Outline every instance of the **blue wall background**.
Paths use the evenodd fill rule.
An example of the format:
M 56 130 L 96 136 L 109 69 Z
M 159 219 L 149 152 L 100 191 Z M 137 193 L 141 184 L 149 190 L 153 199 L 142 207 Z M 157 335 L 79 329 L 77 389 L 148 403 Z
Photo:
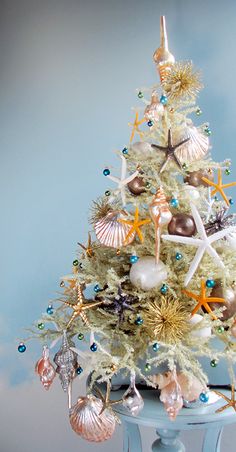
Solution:
M 130 131 L 127 124 L 133 117 L 131 107 L 137 105 L 136 88 L 155 83 L 156 74 L 151 55 L 159 44 L 159 15 L 166 14 L 170 48 L 176 59 L 192 59 L 197 67 L 202 69 L 205 88 L 200 99 L 204 120 L 209 120 L 213 132 L 212 141 L 215 160 L 235 156 L 236 68 L 234 47 L 236 39 L 236 3 L 232 0 L 217 3 L 213 1 L 171 0 L 118 0 L 76 0 L 39 1 L 33 0 L 1 0 L 0 5 L 0 172 L 1 220 L 0 224 L 1 302 L 0 329 L 2 338 L 0 350 L 2 379 L 11 388 L 28 378 L 37 356 L 31 351 L 21 357 L 16 351 L 17 342 L 24 334 L 22 328 L 38 318 L 58 289 L 59 277 L 69 271 L 76 255 L 77 241 L 86 240 L 88 225 L 87 219 L 90 203 L 108 187 L 101 171 L 106 164 L 119 165 L 112 151 L 123 148 L 129 139 Z M 6 452 L 13 452 L 6 439 Z M 24 452 L 32 450 L 24 445 Z

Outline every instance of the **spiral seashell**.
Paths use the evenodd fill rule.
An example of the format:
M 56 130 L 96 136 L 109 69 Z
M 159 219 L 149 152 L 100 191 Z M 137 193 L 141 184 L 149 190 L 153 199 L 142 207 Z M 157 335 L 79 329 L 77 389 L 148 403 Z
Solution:
M 148 105 L 147 106 L 144 112 L 144 116 L 147 120 L 151 120 L 155 122 L 156 122 L 162 117 L 164 112 L 164 108 L 163 104 L 159 102 L 156 92 L 153 92 L 152 95 L 151 99 L 151 103 Z
M 201 130 L 193 126 L 187 126 L 184 130 L 176 132 L 173 131 L 172 134 L 173 143 L 174 145 L 188 137 L 190 139 L 181 146 L 175 150 L 176 155 L 182 164 L 184 163 L 196 161 L 204 158 L 208 152 L 209 148 L 209 140 L 207 136 L 203 134 Z
M 115 428 L 116 422 L 115 418 L 111 412 L 106 409 L 101 413 L 103 406 L 102 401 L 96 397 L 92 395 L 87 395 L 87 396 L 79 398 L 74 406 L 70 409 L 69 414 L 70 423 L 73 430 L 80 436 L 84 439 L 93 442 L 100 442 L 104 441 L 108 439 L 113 435 Z
M 172 65 L 174 64 L 175 60 L 174 56 L 171 54 L 168 48 L 168 42 L 167 33 L 166 29 L 165 16 L 161 16 L 160 19 L 160 38 L 161 42 L 160 46 L 154 53 L 153 58 L 157 66 L 158 71 L 160 76 L 161 82 L 167 77 L 171 70 Z
M 97 238 L 101 244 L 109 247 L 118 248 L 122 247 L 122 246 L 130 244 L 133 240 L 135 236 L 135 232 L 131 234 L 128 240 L 126 242 L 125 240 L 132 226 L 118 222 L 118 217 L 122 213 L 119 211 L 111 211 L 103 218 L 97 221 L 94 226 L 95 231 Z
M 149 206 L 149 211 L 154 224 L 163 225 L 169 223 L 172 217 L 172 215 L 162 187 L 160 187 L 157 191 L 152 201 Z
M 43 355 L 37 362 L 35 366 L 35 372 L 40 376 L 40 380 L 46 390 L 48 390 L 50 387 L 55 377 L 56 373 L 55 369 L 54 368 L 49 359 L 49 351 L 47 346 L 43 346 Z

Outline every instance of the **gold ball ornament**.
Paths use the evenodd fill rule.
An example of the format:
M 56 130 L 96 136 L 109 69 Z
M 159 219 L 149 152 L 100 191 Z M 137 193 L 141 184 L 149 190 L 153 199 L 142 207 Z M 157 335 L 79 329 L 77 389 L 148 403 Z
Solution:
M 137 196 L 145 192 L 145 183 L 143 178 L 139 176 L 137 176 L 133 179 L 127 185 L 127 186 L 129 190 L 133 195 Z
M 115 429 L 116 421 L 114 415 L 110 411 L 106 409 L 102 412 L 103 406 L 103 402 L 96 397 L 91 395 L 87 395 L 87 396 L 79 398 L 74 406 L 70 409 L 69 414 L 70 423 L 73 430 L 80 436 L 84 439 L 93 442 L 101 442 L 106 440 L 110 438 L 113 434 Z
M 168 231 L 170 235 L 175 235 L 191 237 L 192 236 L 196 233 L 196 226 L 193 218 L 191 215 L 183 213 L 176 213 L 178 214 L 174 214 L 169 224 L 168 225 Z
M 212 310 L 222 307 L 226 308 L 222 311 L 222 316 L 219 318 L 222 320 L 227 320 L 233 317 L 236 313 L 236 289 L 234 289 L 230 287 L 224 288 L 218 280 L 211 292 L 210 297 L 215 297 L 224 298 L 224 303 L 211 303 L 211 306 Z
M 202 169 L 194 171 L 188 173 L 186 177 L 185 175 L 184 182 L 189 184 L 190 185 L 195 187 L 204 186 L 208 186 L 208 184 L 202 180 L 203 177 L 207 178 L 209 180 L 213 181 L 214 179 L 214 173 L 212 169 Z

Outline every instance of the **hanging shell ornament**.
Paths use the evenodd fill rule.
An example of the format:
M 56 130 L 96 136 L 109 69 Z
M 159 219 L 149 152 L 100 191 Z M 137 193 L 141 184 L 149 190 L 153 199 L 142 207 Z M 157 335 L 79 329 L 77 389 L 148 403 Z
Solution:
M 209 140 L 207 136 L 203 133 L 201 129 L 196 127 L 192 125 L 188 125 L 188 126 L 181 130 L 175 130 L 177 131 L 172 130 L 172 134 L 173 144 L 177 143 L 181 140 L 185 140 L 183 139 L 188 138 L 190 139 L 187 141 L 176 150 L 176 154 L 178 158 L 182 164 L 199 160 L 204 158 L 207 154 L 209 150 Z
M 93 442 L 101 442 L 111 438 L 115 430 L 116 422 L 114 415 L 107 408 L 101 413 L 103 406 L 103 402 L 98 398 L 92 395 L 87 395 L 87 396 L 78 398 L 76 404 L 70 409 L 69 414 L 70 423 L 73 430 L 80 436 L 84 439 Z
M 163 116 L 164 112 L 164 108 L 163 104 L 159 101 L 157 94 L 154 90 L 151 97 L 151 103 L 148 105 L 147 106 L 144 112 L 144 117 L 148 120 L 152 120 L 150 121 L 157 122 Z
M 123 395 L 123 405 L 133 416 L 137 416 L 143 408 L 144 407 L 144 403 L 143 399 L 141 395 L 137 389 L 135 383 L 135 374 L 136 373 L 132 372 L 130 378 L 130 385 Z
M 103 245 L 114 248 L 121 248 L 122 246 L 130 244 L 134 240 L 135 232 L 130 235 L 128 240 L 126 242 L 126 238 L 131 228 L 131 225 L 124 224 L 118 221 L 118 219 L 127 214 L 123 211 L 122 212 L 118 211 L 111 211 L 103 218 L 97 221 L 94 225 L 95 232 L 98 240 Z
M 62 343 L 61 347 L 57 353 L 55 354 L 54 361 L 57 366 L 56 371 L 59 375 L 63 391 L 67 392 L 70 385 L 75 376 L 76 370 L 78 366 L 77 359 L 77 354 L 69 348 L 70 346 L 67 338 L 66 331 L 63 331 L 63 336 Z
M 165 79 L 170 72 L 171 70 L 172 65 L 174 64 L 175 60 L 174 56 L 169 52 L 168 45 L 167 31 L 166 30 L 165 16 L 161 16 L 160 19 L 160 36 L 161 44 L 159 48 L 154 52 L 153 58 L 155 63 L 156 63 L 158 72 L 159 72 L 161 82 Z
M 172 215 L 162 187 L 160 187 L 157 191 L 150 205 L 149 204 L 149 209 L 150 215 L 154 224 L 155 230 L 155 250 L 156 264 L 159 260 L 160 248 L 160 228 L 164 225 L 168 224 L 171 221 Z
M 54 368 L 49 359 L 49 350 L 47 346 L 44 346 L 43 349 L 42 356 L 37 362 L 35 366 L 35 372 L 40 376 L 40 380 L 46 390 L 48 390 L 50 387 L 56 375 L 56 372 Z

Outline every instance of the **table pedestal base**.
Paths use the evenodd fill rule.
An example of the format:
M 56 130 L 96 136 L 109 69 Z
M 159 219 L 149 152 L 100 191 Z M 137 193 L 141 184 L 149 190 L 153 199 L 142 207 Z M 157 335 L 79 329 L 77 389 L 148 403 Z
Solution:
M 180 431 L 174 430 L 163 429 L 159 429 L 158 428 L 157 433 L 160 438 L 155 441 L 152 446 L 152 451 L 155 452 L 185 452 L 185 448 L 184 445 L 178 438 Z

